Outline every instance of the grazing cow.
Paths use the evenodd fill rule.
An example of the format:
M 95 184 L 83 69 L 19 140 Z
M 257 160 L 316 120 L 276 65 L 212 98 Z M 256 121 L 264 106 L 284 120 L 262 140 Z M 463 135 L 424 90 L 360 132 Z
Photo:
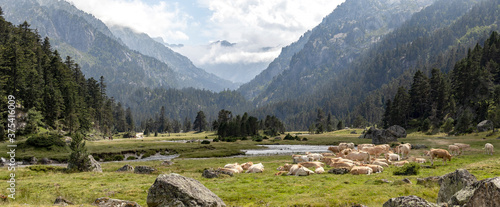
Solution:
M 460 154 L 460 150 L 459 146 L 455 145 L 449 145 L 448 149 L 451 154 L 455 156 L 455 155 L 459 155 Z
M 409 164 L 409 162 L 405 160 L 403 161 L 393 162 L 392 164 L 397 167 L 401 167 L 405 165 L 405 164 Z
M 389 161 L 397 161 L 401 160 L 400 156 L 398 154 L 390 153 L 386 153 L 385 155 L 385 159 Z
M 324 156 L 320 154 L 316 153 L 311 153 L 307 154 L 307 156 L 310 162 L 311 161 L 318 161 L 322 159 L 323 157 L 324 159 Z
M 378 146 L 370 147 L 364 147 L 362 151 L 368 152 L 368 153 L 376 158 L 380 156 L 380 154 L 385 153 L 386 151 L 386 150 L 385 146 L 377 145 Z
M 334 153 L 339 153 L 341 151 L 339 146 L 330 146 L 329 148 L 328 146 L 328 150 Z
M 365 174 L 369 175 L 373 173 L 373 172 L 372 168 L 365 166 L 355 166 L 351 169 L 350 173 L 354 175 Z
M 321 174 L 325 172 L 324 168 L 322 167 L 316 167 L 315 171 L 313 171 L 317 174 Z
M 309 162 L 310 160 L 308 156 L 306 155 L 292 155 L 293 161 L 294 163 Z
M 237 173 L 242 173 L 244 171 L 242 167 L 237 163 L 233 163 L 235 164 L 226 164 L 224 167 L 224 168 L 229 169 L 233 169 L 237 170 Z
M 383 167 L 389 167 L 389 166 L 386 162 L 374 161 L 370 164 L 375 165 L 377 165 Z
M 258 163 L 258 164 L 251 165 L 246 172 L 247 173 L 262 173 L 264 171 L 264 167 L 262 163 Z
M 356 152 L 354 151 L 348 154 L 347 154 L 345 158 L 348 159 L 355 161 L 364 161 L 368 163 L 370 161 L 370 157 L 369 153 L 365 152 Z
M 431 163 L 432 166 L 433 164 L 433 160 L 436 158 L 442 158 L 444 163 L 445 164 L 446 164 L 446 160 L 452 161 L 451 160 L 452 155 L 446 150 L 442 149 L 431 149 L 429 152 Z
M 324 165 L 324 163 L 318 162 L 301 162 L 303 163 L 299 163 L 303 166 L 308 168 L 313 167 L 323 167 Z
M 358 147 L 358 151 L 360 151 L 364 149 L 366 147 L 373 147 L 376 145 L 372 144 L 360 144 L 356 147 Z
M 458 146 L 460 149 L 461 150 L 460 155 L 465 151 L 465 150 L 470 148 L 470 145 L 468 144 L 458 143 L 454 143 L 454 145 Z
M 369 164 L 364 164 L 360 166 L 366 166 L 371 168 L 373 173 L 379 173 L 383 172 L 384 168 L 383 167 L 379 165 Z
M 253 162 L 248 162 L 241 165 L 241 166 L 243 170 L 248 170 L 250 167 L 251 166 L 253 165 Z
M 411 144 L 407 143 L 405 144 L 401 144 L 399 150 L 401 154 L 402 159 L 406 158 L 405 157 L 405 154 L 407 159 L 410 152 L 411 146 Z
M 485 153 L 489 155 L 493 155 L 494 150 L 494 146 L 492 144 L 488 143 L 486 143 L 485 146 Z

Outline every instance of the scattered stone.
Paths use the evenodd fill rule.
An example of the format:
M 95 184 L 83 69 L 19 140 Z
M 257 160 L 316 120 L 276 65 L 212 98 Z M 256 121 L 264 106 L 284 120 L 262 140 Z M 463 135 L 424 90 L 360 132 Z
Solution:
M 153 168 L 148 166 L 136 166 L 134 170 L 134 173 L 141 174 L 150 174 L 156 170 L 156 169 Z
M 454 172 L 441 176 L 440 181 L 439 179 L 440 189 L 438 195 L 437 203 L 447 203 L 453 195 L 465 187 L 472 184 L 477 181 L 476 177 L 468 172 L 466 169 L 459 169 Z
M 89 161 L 90 161 L 90 165 L 88 166 L 88 170 L 85 171 L 97 172 L 101 172 L 102 174 L 102 169 L 100 164 L 94 159 L 92 155 L 88 155 Z
M 213 178 L 217 178 L 219 175 L 219 171 L 218 171 L 211 169 L 205 169 L 202 174 L 202 177 L 209 178 L 209 179 Z
M 172 206 L 201 206 L 222 207 L 227 206 L 220 198 L 195 179 L 189 178 L 173 173 L 168 175 L 164 174 L 158 176 L 153 184 L 148 191 L 147 204 L 149 207 Z
M 407 136 L 406 130 L 402 127 L 398 125 L 394 125 L 390 127 L 387 130 L 389 133 L 398 138 L 406 138 Z
M 393 125 L 395 126 L 392 126 L 387 129 L 377 129 L 374 127 L 372 127 L 358 138 L 361 138 L 372 139 L 372 143 L 375 144 L 387 144 L 393 142 L 397 142 L 398 137 L 399 138 L 405 138 L 407 134 L 406 135 L 406 131 L 404 128 L 397 125 Z
M 500 177 L 494 177 L 496 178 L 491 178 L 483 180 L 480 181 L 473 184 L 473 185 L 476 189 L 474 193 L 467 203 L 466 206 L 500 206 Z
M 162 164 L 163 165 L 170 166 L 174 164 L 175 163 L 169 160 L 165 160 Z
M 419 196 L 409 195 L 411 196 L 406 196 L 394 198 L 389 199 L 388 201 L 383 204 L 383 207 L 417 207 L 415 206 L 422 207 L 437 207 L 437 205 L 433 203 L 431 203 L 422 198 L 418 197 Z
M 116 199 L 112 199 L 108 197 L 104 197 L 96 199 L 92 205 L 94 205 L 100 207 L 141 207 L 139 204 L 133 201 L 129 201 Z
M 54 206 L 55 205 L 63 206 L 74 205 L 71 201 L 69 201 L 61 196 L 59 196 L 59 198 L 58 196 L 54 202 Z
M 134 167 L 130 165 L 127 164 L 117 170 L 116 172 L 123 172 L 134 171 Z
M 51 160 L 47 158 L 42 158 L 40 161 L 41 164 L 52 164 L 52 160 Z
M 333 168 L 329 170 L 328 173 L 335 174 L 346 174 L 350 172 L 350 170 L 345 168 Z
M 477 126 L 477 131 L 479 132 L 483 132 L 491 130 L 493 130 L 494 126 L 492 121 L 488 120 L 484 120 L 480 122 Z
M 438 183 L 440 179 L 440 177 L 438 176 L 430 176 L 432 177 L 422 178 L 417 178 L 417 185 L 423 185 L 428 187 L 429 186 L 434 185 L 438 185 Z
M 409 178 L 404 178 L 402 181 L 405 183 L 412 184 L 411 180 L 407 179 Z

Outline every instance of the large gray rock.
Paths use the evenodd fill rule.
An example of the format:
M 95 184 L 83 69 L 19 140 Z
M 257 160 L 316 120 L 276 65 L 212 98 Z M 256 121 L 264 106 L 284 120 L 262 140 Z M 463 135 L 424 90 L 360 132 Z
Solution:
M 479 132 L 483 132 L 491 130 L 493 130 L 494 126 L 492 121 L 488 120 L 484 120 L 480 122 L 477 126 L 478 133 Z
M 97 172 L 101 172 L 102 174 L 102 169 L 100 164 L 94 159 L 92 155 L 88 155 L 89 161 L 90 161 L 89 164 L 88 169 L 85 171 Z
M 100 207 L 141 207 L 139 204 L 133 201 L 129 201 L 116 199 L 112 199 L 108 197 L 104 197 L 96 199 L 92 205 L 94 205 Z
M 176 206 L 180 207 L 191 206 L 204 206 L 217 207 L 226 206 L 224 202 L 216 195 L 198 181 L 194 179 L 185 177 L 174 173 L 170 174 L 162 174 L 158 176 L 153 185 L 149 188 L 147 199 L 147 203 L 149 207 L 155 207 Z
M 373 127 L 372 127 L 368 130 L 362 135 L 358 138 L 372 139 L 372 143 L 375 144 L 387 144 L 393 142 L 397 142 L 397 139 L 400 138 L 406 137 L 406 131 L 402 127 L 395 125 L 396 126 L 392 126 L 388 129 L 377 129 Z
M 440 187 L 439 193 L 438 194 L 437 203 L 446 203 L 450 200 L 453 195 L 465 187 L 471 185 L 475 182 L 477 182 L 477 180 L 475 176 L 471 174 L 465 169 L 460 169 L 442 176 L 441 177 L 439 181 Z
M 209 178 L 209 179 L 212 178 L 217 178 L 219 175 L 219 171 L 218 171 L 211 169 L 205 169 L 202 174 L 202 177 Z
M 494 177 L 496 178 L 491 178 L 483 180 L 480 181 L 473 184 L 473 187 L 476 188 L 472 196 L 467 203 L 466 206 L 500 206 L 500 177 Z
M 417 196 L 412 195 L 410 196 L 406 196 L 394 198 L 389 199 L 388 201 L 383 204 L 383 207 L 437 207 L 437 205 L 429 202 L 424 199 Z
M 141 174 L 150 174 L 156 170 L 156 169 L 153 168 L 148 166 L 136 166 L 134 170 L 134 173 Z

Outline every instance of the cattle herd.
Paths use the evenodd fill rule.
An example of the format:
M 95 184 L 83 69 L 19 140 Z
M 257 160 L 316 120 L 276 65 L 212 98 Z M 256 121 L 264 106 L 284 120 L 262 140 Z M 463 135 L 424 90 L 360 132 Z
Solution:
M 410 143 L 401 144 L 392 148 L 386 144 L 379 145 L 369 144 L 360 144 L 356 147 L 353 143 L 341 143 L 337 146 L 332 146 L 328 147 L 329 153 L 311 153 L 307 152 L 303 155 L 292 155 L 293 164 L 285 164 L 277 168 L 278 172 L 274 175 L 286 175 L 305 176 L 313 174 L 321 174 L 325 172 L 324 168 L 325 164 L 334 169 L 338 169 L 342 168 L 353 175 L 379 173 L 391 165 L 401 167 L 411 162 L 422 163 L 426 162 L 425 158 L 409 156 L 412 146 Z M 452 156 L 460 155 L 465 151 L 470 148 L 470 145 L 461 143 L 455 143 L 449 146 L 448 150 L 442 149 L 431 149 L 423 154 L 429 157 L 432 166 L 434 159 L 442 158 L 444 163 L 451 160 Z M 238 163 L 228 164 L 218 170 L 232 174 L 245 172 L 248 173 L 262 173 L 264 169 L 263 163 L 253 164 L 251 161 L 240 165 Z M 486 154 L 493 155 L 493 145 L 487 142 L 484 149 Z

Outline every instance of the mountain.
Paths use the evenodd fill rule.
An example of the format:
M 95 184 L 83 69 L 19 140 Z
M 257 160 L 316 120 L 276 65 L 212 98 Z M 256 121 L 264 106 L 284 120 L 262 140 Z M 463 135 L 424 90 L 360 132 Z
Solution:
M 289 69 L 291 59 L 296 53 L 303 49 L 304 46 L 308 41 L 312 31 L 308 31 L 303 35 L 295 42 L 288 46 L 282 48 L 280 55 L 268 65 L 268 67 L 249 82 L 240 86 L 238 90 L 244 97 L 250 100 L 254 99 L 258 95 L 264 91 L 271 82 L 273 78 L 280 74 L 285 70 Z
M 204 70 L 196 67 L 187 57 L 175 52 L 166 46 L 148 36 L 147 34 L 134 32 L 132 29 L 119 26 L 109 26 L 111 32 L 122 41 L 128 47 L 141 53 L 155 58 L 165 63 L 177 73 L 178 73 L 178 78 L 191 87 L 198 88 L 204 88 L 215 91 L 221 91 L 225 89 L 236 89 L 236 84 L 218 77 L 213 74 L 208 73 Z
M 298 97 L 303 95 L 317 92 L 320 86 L 326 82 L 337 73 L 344 71 L 351 62 L 363 52 L 367 50 L 375 43 L 379 42 L 383 36 L 398 27 L 414 13 L 420 10 L 434 1 L 430 0 L 421 1 L 401 0 L 397 1 L 389 0 L 360 0 L 358 1 L 348 0 L 336 8 L 333 12 L 323 19 L 321 23 L 312 30 L 307 42 L 300 51 L 294 54 L 289 64 L 289 69 L 277 76 L 262 93 L 257 96 L 254 101 L 258 105 Z
M 437 67 L 443 71 L 449 71 L 458 60 L 465 55 L 464 48 L 472 46 L 489 35 L 491 31 L 497 29 L 498 16 L 498 0 L 482 1 L 446 1 L 440 0 L 415 13 L 398 27 L 386 34 L 350 61 L 345 62 L 344 70 L 335 72 L 335 61 L 330 64 L 320 66 L 326 73 L 312 73 L 314 68 L 304 66 L 300 72 L 310 75 L 304 76 L 293 70 L 294 65 L 317 64 L 311 57 L 313 53 L 318 57 L 322 54 L 314 53 L 316 48 L 328 48 L 329 43 L 314 40 L 313 35 L 302 51 L 296 54 L 289 69 L 272 81 L 280 80 L 281 76 L 289 78 L 276 84 L 276 90 L 271 91 L 270 95 L 260 97 L 259 102 L 266 102 L 262 97 L 271 99 L 273 94 L 281 97 L 281 101 L 261 107 L 254 112 L 258 114 L 280 114 L 279 118 L 284 119 L 290 128 L 297 129 L 303 129 L 315 122 L 319 108 L 326 114 L 331 114 L 335 120 L 343 120 L 349 124 L 353 123 L 357 120 L 361 122 L 378 123 L 382 117 L 385 100 L 392 98 L 401 82 L 408 86 L 415 70 L 420 69 L 429 73 L 431 68 Z M 348 0 L 344 4 L 352 3 Z M 295 88 L 293 84 L 300 85 Z M 314 82 L 308 80 L 319 80 Z M 316 42 L 316 47 L 312 43 Z M 272 82 L 268 88 L 272 87 Z

